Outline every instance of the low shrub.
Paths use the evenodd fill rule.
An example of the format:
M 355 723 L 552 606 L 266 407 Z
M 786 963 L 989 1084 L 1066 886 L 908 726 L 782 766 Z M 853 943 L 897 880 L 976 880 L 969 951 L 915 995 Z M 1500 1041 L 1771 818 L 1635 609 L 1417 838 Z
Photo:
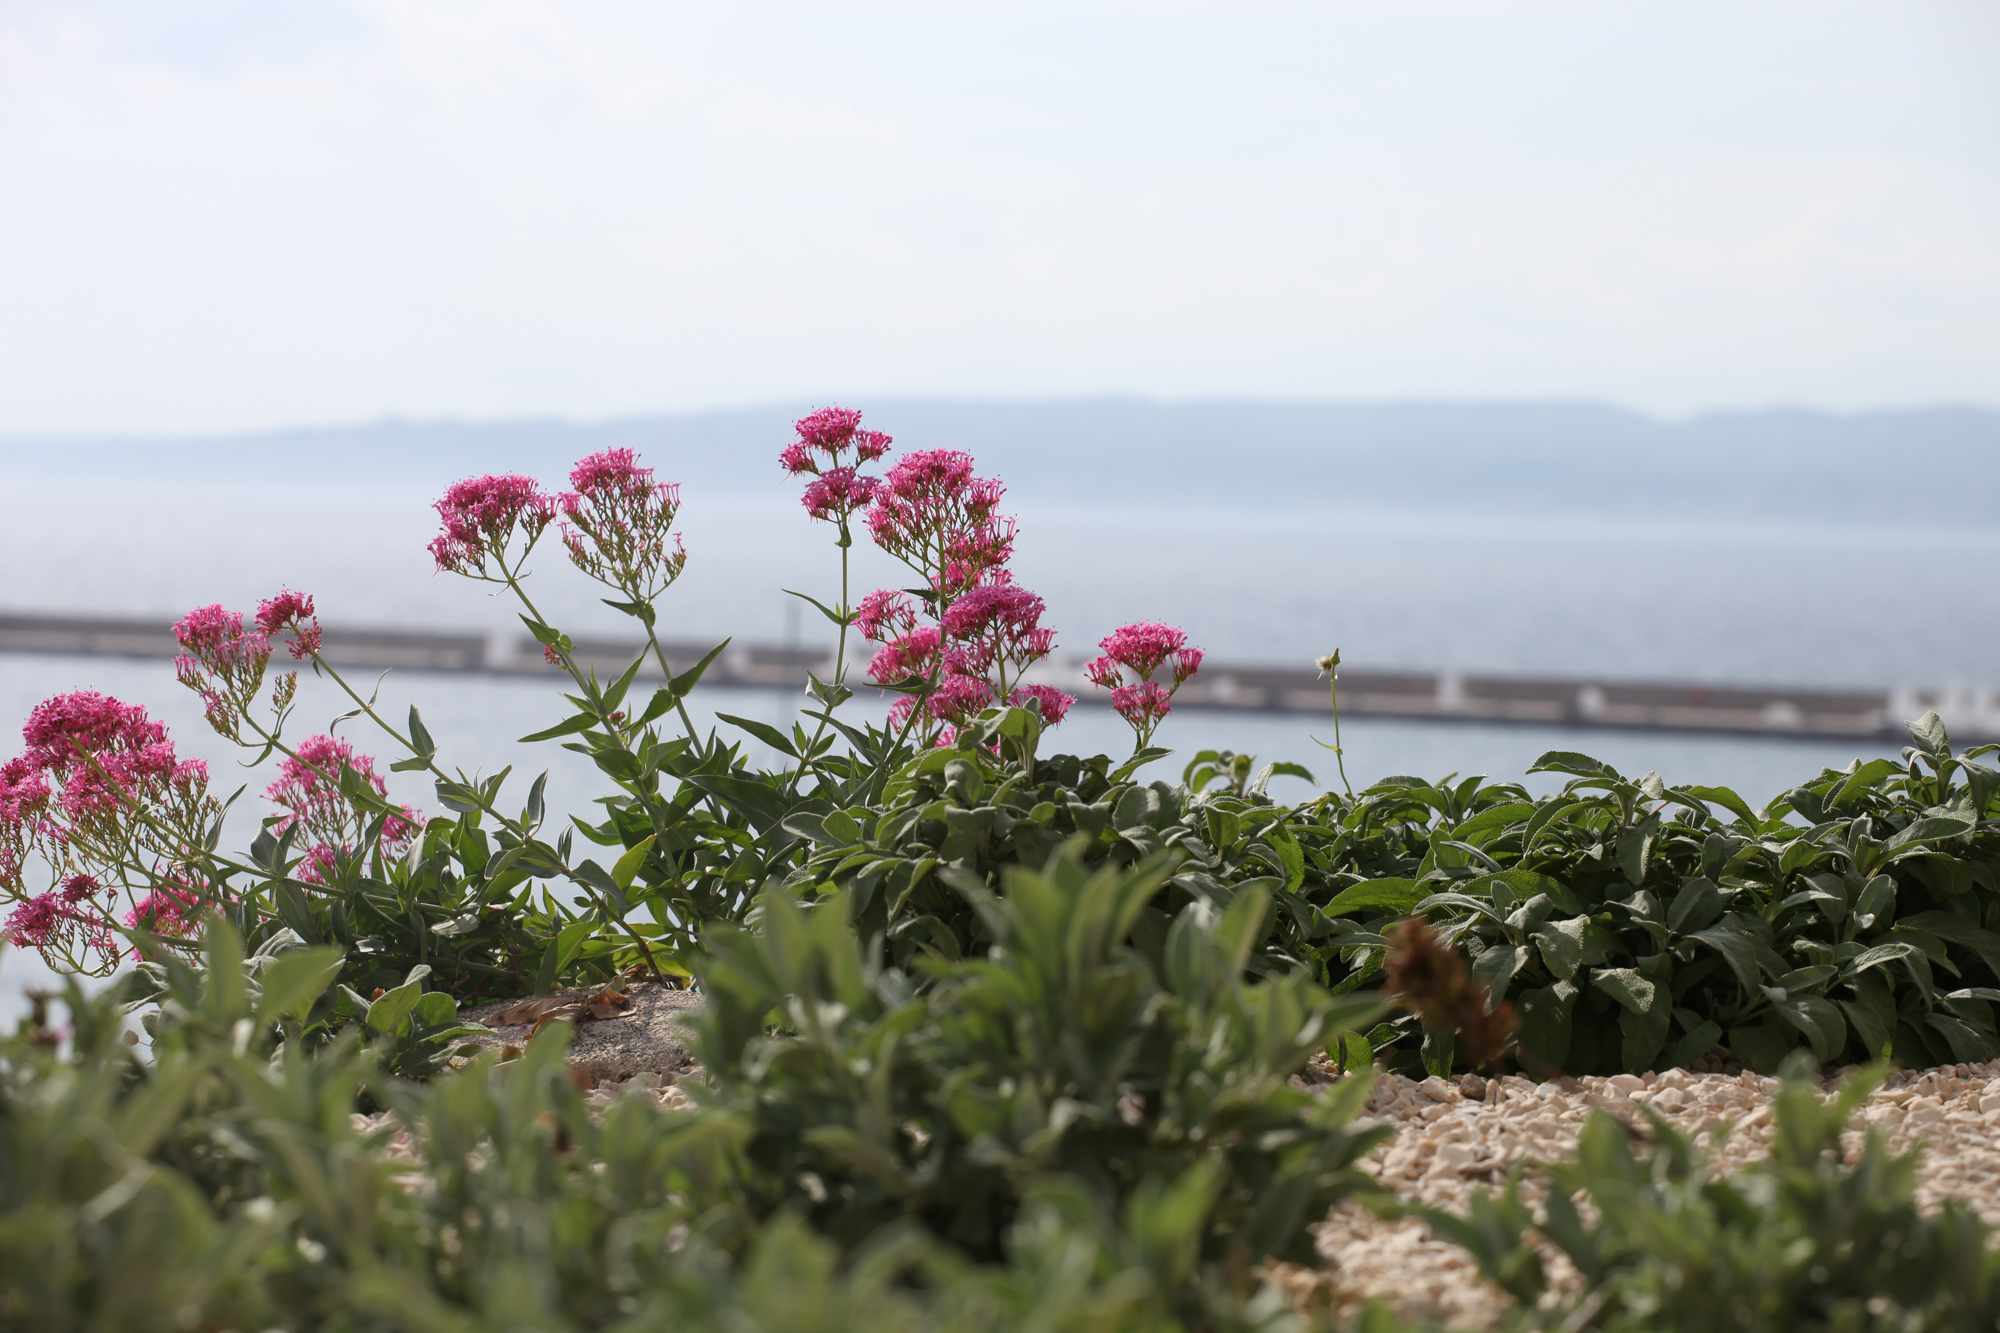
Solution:
M 1586 755 L 1545 754 L 1531 771 L 1569 774 L 1561 794 L 1532 800 L 1519 785 L 1472 778 L 1450 785 L 1393 777 L 1349 800 L 1331 795 L 1293 813 L 1287 823 L 1312 872 L 1300 895 L 1343 925 L 1322 957 L 1341 985 L 1360 985 L 1380 972 L 1386 926 L 1408 911 L 1423 914 L 1473 958 L 1473 976 L 1519 1009 L 1521 1060 L 1531 1072 L 1606 1073 L 1686 1065 L 1725 1045 L 1739 1060 L 1769 1074 L 1795 1049 L 1825 1065 L 1892 1057 L 1911 1066 L 1983 1061 L 2000 1053 L 1991 1003 L 2000 999 L 2000 831 L 1993 823 L 2000 774 L 1974 761 L 1992 745 L 1956 755 L 1933 713 L 1909 725 L 1914 742 L 1897 761 L 1879 759 L 1825 772 L 1757 811 L 1726 787 L 1666 787 L 1655 774 L 1631 780 Z M 1406 1063 L 1416 1060 L 1407 1023 L 1372 1034 Z

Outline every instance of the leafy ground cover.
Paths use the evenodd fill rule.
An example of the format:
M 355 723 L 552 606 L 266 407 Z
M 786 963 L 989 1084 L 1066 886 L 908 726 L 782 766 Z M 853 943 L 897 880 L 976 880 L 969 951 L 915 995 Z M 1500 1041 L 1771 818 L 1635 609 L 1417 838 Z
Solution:
M 1383 1131 L 1358 1123 L 1372 1069 L 1597 1074 L 1692 1064 L 1964 1063 L 2000 1055 L 2000 892 L 1992 811 L 2000 777 L 1923 717 L 1902 756 L 1825 772 L 1758 808 L 1726 788 L 1673 787 L 1561 752 L 1535 765 L 1568 778 L 1553 797 L 1505 781 L 1396 778 L 1286 806 L 1247 756 L 1197 754 L 1177 783 L 1137 778 L 1201 653 L 1178 628 L 1142 621 L 1111 630 L 1086 674 L 1134 731 L 1128 759 L 1046 752 L 1074 699 L 1034 677 L 1057 637 L 1008 567 L 1017 532 L 966 454 L 914 452 L 872 476 L 892 442 L 832 408 L 804 419 L 781 460 L 840 554 L 839 594 L 814 604 L 840 635 L 836 666 L 791 729 L 723 719 L 788 758 L 773 771 L 748 765 L 743 741 L 695 731 L 684 702 L 715 655 L 675 673 L 655 634 L 659 601 L 682 570 L 677 491 L 621 449 L 583 459 L 560 494 L 515 475 L 463 481 L 439 501 L 438 567 L 509 592 L 566 688 L 564 716 L 530 738 L 588 754 L 607 784 L 595 817 L 548 828 L 546 783 L 448 769 L 416 709 L 400 724 L 326 662 L 313 599 L 284 590 L 246 615 L 205 606 L 181 621 L 179 673 L 218 732 L 277 769 L 258 836 L 241 853 L 222 847 L 226 800 L 141 709 L 82 690 L 38 706 L 0 780 L 0 890 L 13 904 L 5 935 L 79 974 L 139 967 L 106 998 L 67 991 L 68 1032 L 33 1021 L 0 1054 L 5 1323 L 64 1328 L 851 1328 L 1288 1328 L 1319 1317 L 1266 1279 L 1312 1257 L 1311 1228 L 1340 1200 L 1379 1192 L 1356 1166 Z M 1910 1211 L 1905 1168 L 1838 1157 L 1838 1118 L 1813 1120 L 1798 1100 L 1782 1170 L 1720 1186 L 1668 1135 L 1635 1156 L 1596 1130 L 1563 1186 L 1600 1200 L 1594 1221 L 1531 1211 L 1517 1191 L 1478 1208 L 1457 1234 L 1521 1300 L 1521 1320 L 1704 1319 L 1685 1285 L 1745 1226 L 1823 1269 L 1845 1245 L 1881 1255 L 1803 1324 L 1770 1323 L 1794 1295 L 1718 1268 L 1756 1327 L 1946 1327 L 1993 1302 L 1978 1222 Z M 596 1116 L 566 1075 L 558 1023 L 515 1058 L 467 1055 L 459 1006 L 624 976 L 677 977 L 698 986 L 701 1082 L 686 1113 L 629 1101 Z M 554 546 L 647 634 L 646 652 L 606 681 L 538 611 L 524 579 L 536 548 Z M 345 691 L 355 706 L 320 734 L 290 739 L 297 676 L 271 670 L 275 647 Z M 427 775 L 442 814 L 393 802 L 375 760 L 336 730 L 350 722 L 398 747 L 388 770 Z M 916 587 L 850 595 L 847 557 L 859 532 L 908 566 Z M 421 1140 L 421 1162 L 394 1163 L 351 1116 L 387 1110 Z M 1536 1285 L 1543 1244 L 1586 1277 L 1577 1305 Z M 869 685 L 899 695 L 886 726 L 850 723 L 840 707 Z M 1907 1264 L 1958 1264 L 1947 1296 L 1910 1287 Z M 1327 1056 L 1348 1075 L 1316 1094 L 1298 1077 Z M 120 1038 L 125 1005 L 152 1036 L 143 1057 Z M 879 646 L 850 676 L 850 640 Z

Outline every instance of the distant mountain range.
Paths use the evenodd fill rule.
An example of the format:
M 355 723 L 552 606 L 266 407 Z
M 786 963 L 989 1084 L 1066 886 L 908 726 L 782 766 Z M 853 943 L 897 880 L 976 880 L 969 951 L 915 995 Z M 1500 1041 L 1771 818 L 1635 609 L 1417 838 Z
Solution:
M 1594 404 L 1157 402 L 1109 398 L 1034 402 L 891 400 L 865 404 L 868 424 L 895 434 L 900 448 L 967 448 L 1024 503 L 1159 507 L 1379 508 L 1637 517 L 1882 522 L 1959 528 L 2000 526 L 2000 411 L 1954 408 L 1838 414 L 1792 409 L 1712 414 L 1674 422 Z M 587 424 L 534 420 L 485 424 L 405 421 L 222 437 L 0 440 L 0 484 L 96 477 L 208 485 L 232 479 L 269 486 L 436 488 L 457 477 L 491 471 L 527 471 L 553 484 L 577 456 L 605 447 L 630 446 L 691 492 L 768 495 L 780 482 L 774 457 L 790 437 L 789 422 L 813 405 L 794 404 Z

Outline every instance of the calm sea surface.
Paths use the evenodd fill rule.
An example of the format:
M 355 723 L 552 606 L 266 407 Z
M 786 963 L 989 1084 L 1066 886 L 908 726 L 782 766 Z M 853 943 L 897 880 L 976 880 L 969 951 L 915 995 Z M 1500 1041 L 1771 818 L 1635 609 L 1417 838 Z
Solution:
M 1610 524 L 1583 516 L 1513 520 L 1432 512 L 1125 510 L 1020 497 L 1016 576 L 1046 597 L 1063 652 L 1080 654 L 1120 622 L 1158 618 L 1180 625 L 1216 659 L 1302 663 L 1338 645 L 1349 664 L 1629 678 L 1864 685 L 2000 684 L 2000 534 L 1882 527 Z M 313 593 L 331 633 L 344 624 L 512 630 L 514 608 L 482 586 L 430 572 L 431 496 L 385 489 L 293 495 L 240 487 L 121 489 L 116 484 L 8 486 L 0 497 L 0 609 L 169 616 L 214 600 L 245 610 L 282 584 Z M 781 590 L 837 597 L 840 568 L 829 530 L 808 521 L 787 493 L 768 497 L 686 498 L 687 573 L 660 603 L 663 634 L 677 638 L 831 641 L 825 625 Z M 1516 775 L 1550 748 L 1586 749 L 1626 771 L 1735 786 L 1756 802 L 1856 753 L 1855 746 L 1374 721 L 1345 726 L 1350 775 L 1357 784 L 1390 773 Z M 582 814 L 605 788 L 586 762 L 552 745 L 521 747 L 512 740 L 560 718 L 564 706 L 546 683 L 395 673 L 380 686 L 390 716 L 419 706 L 447 761 L 475 770 L 549 771 L 553 806 Z M 166 722 L 182 751 L 207 757 L 224 792 L 248 782 L 239 825 L 253 829 L 268 771 L 229 776 L 234 761 L 164 662 L 0 655 L 0 759 L 18 750 L 18 724 L 40 698 L 87 686 L 146 706 Z M 1306 764 L 1331 783 L 1331 759 L 1310 738 L 1325 720 L 1182 713 L 1159 737 L 1179 753 L 1157 769 L 1171 776 L 1195 749 L 1228 747 Z M 618 631 L 623 623 L 550 548 L 531 584 L 544 613 L 573 631 Z M 1086 754 L 1130 749 L 1129 734 L 1108 711 L 1080 709 L 1049 744 Z M 769 691 L 704 691 L 698 709 L 780 722 L 800 701 Z M 0 1010 L 13 1011 L 40 967 L 13 951 L 0 958 Z M 908 580 L 866 543 L 854 553 L 853 593 Z M 309 681 L 296 719 L 303 735 L 343 711 L 327 686 Z M 431 799 L 423 785 L 396 774 L 395 794 L 421 806 Z M 388 748 L 347 729 L 359 747 L 393 758 Z

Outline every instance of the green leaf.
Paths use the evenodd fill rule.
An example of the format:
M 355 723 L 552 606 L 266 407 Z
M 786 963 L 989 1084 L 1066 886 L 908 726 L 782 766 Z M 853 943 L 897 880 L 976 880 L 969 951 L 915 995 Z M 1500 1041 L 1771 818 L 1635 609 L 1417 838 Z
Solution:
M 1113 786 L 1127 781 L 1139 768 L 1158 759 L 1171 755 L 1172 750 L 1158 747 L 1146 747 L 1133 755 L 1110 774 L 1107 779 Z
M 1504 996 L 1515 974 L 1529 961 L 1530 950 L 1527 946 L 1495 945 L 1485 950 L 1474 963 L 1470 971 L 1471 980 L 1488 986 L 1488 1010 L 1495 1008 Z
M 1578 752 L 1560 751 L 1550 751 L 1543 754 L 1527 769 L 1529 773 L 1548 771 L 1563 772 L 1578 776 L 1620 778 L 1618 772 L 1610 766 L 1592 757 Z
M 1663 1063 L 1672 1068 L 1685 1068 L 1704 1056 L 1722 1040 L 1722 1028 L 1714 1021 L 1705 1021 L 1685 1034 L 1668 1050 Z
M 1731 789 L 1723 786 L 1702 786 L 1696 785 L 1678 789 L 1706 803 L 1723 806 L 1747 825 L 1755 827 L 1760 821 L 1744 799 Z
M 422 976 L 417 976 L 397 987 L 387 991 L 369 1004 L 364 1020 L 369 1028 L 378 1033 L 394 1034 L 416 1005 L 422 994 Z
M 2000 979 L 2000 935 L 1982 928 L 1951 912 L 1932 910 L 1899 919 L 1896 925 L 1929 933 L 1951 943 L 1975 952 L 1991 974 Z
M 1846 1046 L 1846 1024 L 1837 1006 L 1820 996 L 1798 995 L 1772 1007 L 1776 1014 L 1807 1037 L 1817 1063 L 1826 1064 L 1835 1059 Z
M 1590 923 L 1589 918 L 1580 916 L 1560 921 L 1547 922 L 1534 931 L 1532 936 L 1549 971 L 1561 980 L 1568 981 L 1574 977 L 1583 960 L 1585 935 Z
M 819 610 L 826 619 L 837 627 L 844 628 L 853 622 L 853 616 L 845 616 L 809 595 L 789 589 L 781 589 L 787 594 L 798 598 L 809 603 Z
M 1760 972 L 1756 937 L 1735 924 L 1730 916 L 1716 925 L 1693 933 L 1690 938 L 1700 941 L 1717 950 L 1728 964 L 1745 992 L 1754 993 L 1759 983 Z
M 1530 1072 L 1551 1073 L 1561 1070 L 1567 1058 L 1571 1041 L 1573 1008 L 1580 991 L 1576 984 L 1566 980 L 1547 987 L 1525 991 L 1517 998 L 1519 1043 L 1526 1054 L 1546 1066 L 1545 1070 Z
M 1336 917 L 1364 911 L 1405 914 L 1428 896 L 1428 891 L 1409 879 L 1392 877 L 1362 882 L 1343 890 L 1320 910 L 1327 916 Z
M 559 631 L 522 613 L 520 618 L 536 641 L 543 646 L 553 646 L 560 637 Z
M 344 960 L 344 952 L 335 946 L 291 949 L 271 957 L 258 972 L 261 991 L 255 1016 L 261 1026 L 283 1019 L 301 1020 L 338 975 Z
M 708 652 L 695 666 L 686 671 L 672 677 L 669 683 L 669 687 L 676 698 L 684 698 L 699 682 L 702 676 L 715 659 L 727 648 L 731 640 L 726 639 Z
M 678 697 L 668 689 L 663 687 L 656 690 L 643 714 L 637 720 L 636 725 L 642 727 L 658 719 L 674 707 Z
M 657 835 L 649 835 L 626 851 L 617 861 L 611 871 L 611 878 L 620 890 L 629 890 L 640 870 L 648 859 Z
M 766 723 L 729 714 L 718 712 L 714 715 L 718 720 L 732 724 L 754 736 L 781 753 L 797 759 L 798 753 L 791 741 L 777 728 Z
M 588 713 L 579 713 L 553 727 L 519 738 L 518 743 L 532 743 L 582 732 L 599 724 L 599 719 Z
M 1687 879 L 1669 907 L 1667 915 L 1667 926 L 1675 934 L 1687 934 L 1710 925 L 1721 913 L 1727 901 L 1726 896 L 1707 878 L 1698 876 Z
M 1935 758 L 1948 757 L 1950 748 L 1947 732 L 1938 714 L 1934 711 L 1927 711 L 1921 718 L 1906 723 L 1906 728 L 1919 747 Z
M 1628 968 L 1595 968 L 1590 971 L 1590 979 L 1595 988 L 1615 1000 L 1630 1013 L 1645 1014 L 1652 1008 L 1656 994 L 1655 984 L 1635 970 Z

